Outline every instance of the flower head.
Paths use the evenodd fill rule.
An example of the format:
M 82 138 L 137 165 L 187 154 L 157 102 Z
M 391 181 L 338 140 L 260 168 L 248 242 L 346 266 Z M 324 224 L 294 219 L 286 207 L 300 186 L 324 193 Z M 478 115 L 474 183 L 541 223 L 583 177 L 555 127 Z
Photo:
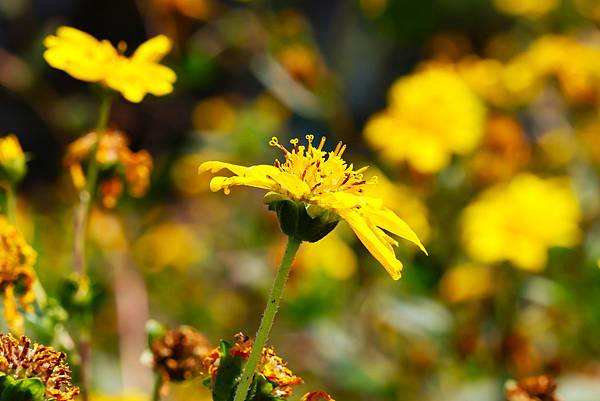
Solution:
M 0 139 L 0 179 L 6 179 L 13 184 L 21 180 L 24 176 L 26 172 L 26 160 L 25 155 L 17 138 L 13 133 Z
M 62 26 L 57 29 L 56 35 L 50 35 L 44 39 L 45 50 L 44 57 L 51 66 L 66 72 L 75 78 L 85 81 L 94 82 L 99 82 L 119 92 L 128 100 L 136 103 L 141 101 L 147 93 L 160 96 L 173 92 L 173 84 L 176 80 L 176 75 L 171 69 L 158 63 L 169 52 L 172 46 L 171 40 L 162 34 L 145 42 L 137 48 L 131 57 L 126 57 L 106 40 L 99 41 L 92 36 L 86 33 L 71 27 Z
M 306 393 L 301 399 L 301 401 L 335 401 L 329 394 L 323 391 L 313 391 L 315 392 Z
M 181 381 L 190 379 L 199 376 L 204 373 L 204 368 L 203 361 L 211 349 L 211 345 L 206 337 L 191 327 L 187 326 L 181 326 L 175 329 L 168 330 L 163 337 L 154 341 L 151 345 L 151 349 L 153 356 L 153 365 L 155 370 L 161 375 L 163 386 L 160 392 L 165 393 L 171 381 Z
M 35 378 L 40 379 L 45 388 L 44 400 L 63 401 L 73 401 L 79 392 L 79 388 L 72 385 L 70 368 L 66 363 L 66 355 L 51 348 L 37 343 L 32 343 L 30 339 L 24 336 L 18 339 L 9 334 L 0 336 L 0 372 L 15 379 L 24 379 Z
M 581 212 L 577 201 L 568 181 L 560 178 L 542 179 L 530 174 L 520 174 L 507 183 L 498 184 L 487 190 L 465 209 L 462 216 L 463 240 L 467 251 L 473 259 L 483 263 L 491 263 L 508 260 L 516 266 L 525 270 L 539 271 L 545 267 L 548 249 L 553 246 L 573 246 L 580 240 L 579 223 Z
M 292 395 L 292 386 L 303 383 L 302 379 L 294 374 L 289 368 L 287 368 L 281 357 L 277 356 L 271 347 L 263 347 L 256 373 L 263 376 L 270 382 L 275 385 L 273 392 L 274 397 L 287 398 Z M 230 355 L 234 357 L 239 357 L 245 360 L 248 359 L 252 350 L 253 341 L 248 337 L 240 333 L 236 335 L 236 342 L 229 351 Z M 220 366 L 222 355 L 221 347 L 217 347 L 208 354 L 204 361 L 204 366 L 211 377 L 214 382 Z
M 140 197 L 144 195 L 150 185 L 150 175 L 153 165 L 152 159 L 149 153 L 144 150 L 134 152 L 130 150 L 125 136 L 122 132 L 115 130 L 107 130 L 101 133 L 91 132 L 79 138 L 69 145 L 65 159 L 65 163 L 71 174 L 75 187 L 80 190 L 84 188 L 86 183 L 83 171 L 82 162 L 90 157 L 97 142 L 96 159 L 101 168 L 112 172 L 111 176 L 100 182 L 100 189 L 103 205 L 108 208 L 114 207 L 123 189 L 123 177 L 129 186 L 129 192 L 136 197 Z
M 4 312 L 5 318 L 11 330 L 16 333 L 21 333 L 23 328 L 23 318 L 18 311 L 15 298 L 18 298 L 20 305 L 27 311 L 31 309 L 34 300 L 34 296 L 32 288 L 36 278 L 33 268 L 37 255 L 35 251 L 27 243 L 20 232 L 13 226 L 7 222 L 4 217 L 0 217 L 0 290 L 4 298 Z
M 505 384 L 505 392 L 506 396 L 509 401 L 559 401 L 555 394 L 557 386 L 553 378 L 548 375 L 542 375 L 540 376 L 527 377 L 518 381 L 510 380 Z
M 433 64 L 412 75 L 398 79 L 392 86 L 389 93 L 389 105 L 385 110 L 373 116 L 367 123 L 364 130 L 365 138 L 372 148 L 379 152 L 382 158 L 393 163 L 407 162 L 414 169 L 423 173 L 436 173 L 448 165 L 453 154 L 463 155 L 469 153 L 478 145 L 483 133 L 485 110 L 483 103 L 451 65 Z
M 384 207 L 382 199 L 365 196 L 364 191 L 366 187 L 376 184 L 376 179 L 364 180 L 363 175 L 367 167 L 356 170 L 342 159 L 346 146 L 340 142 L 333 151 L 327 152 L 323 150 L 325 138 L 321 139 L 318 146 L 313 146 L 314 135 L 306 135 L 307 145 L 299 145 L 299 139 L 291 139 L 293 147 L 290 151 L 279 143 L 276 137 L 271 139 L 270 145 L 278 148 L 284 152 L 284 161 L 275 160 L 274 165 L 258 165 L 246 167 L 215 161 L 204 162 L 199 168 L 200 172 L 209 171 L 214 173 L 226 169 L 233 173 L 232 177 L 214 177 L 210 182 L 211 191 L 223 190 L 228 195 L 232 186 L 242 185 L 270 190 L 265 197 L 265 201 L 273 210 L 277 211 L 282 229 L 288 235 L 295 236 L 299 239 L 313 242 L 321 238 L 333 229 L 340 219 L 345 220 L 374 257 L 379 261 L 394 279 L 399 279 L 403 264 L 395 257 L 393 247 L 399 244 L 385 230 L 415 243 L 424 251 L 426 251 L 416 235 L 407 224 L 388 208 Z

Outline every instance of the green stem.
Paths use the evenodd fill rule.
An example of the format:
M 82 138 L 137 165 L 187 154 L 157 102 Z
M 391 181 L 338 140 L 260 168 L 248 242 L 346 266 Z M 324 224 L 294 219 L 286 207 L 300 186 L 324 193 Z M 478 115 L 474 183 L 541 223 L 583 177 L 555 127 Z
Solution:
M 275 315 L 278 309 L 284 288 L 288 278 L 292 263 L 302 241 L 289 236 L 285 253 L 278 271 L 274 280 L 270 295 L 261 320 L 259 328 L 256 334 L 251 353 L 243 371 L 241 379 L 235 394 L 234 401 L 245 401 L 248 392 L 263 349 L 265 345 L 272 327 Z
M 162 380 L 161 375 L 157 373 L 158 374 L 155 374 L 154 386 L 153 390 L 152 401 L 160 401 L 162 397 L 161 398 Z
M 16 216 L 17 212 L 16 199 L 15 193 L 12 184 L 7 182 L 5 187 L 6 205 L 6 209 L 7 219 L 10 224 L 16 225 Z
M 99 172 L 99 166 L 97 160 L 97 154 L 103 132 L 107 126 L 110 112 L 112 97 L 105 94 L 102 99 L 99 111 L 98 120 L 95 128 L 97 136 L 96 142 L 93 147 L 90 155 L 88 167 L 86 174 L 86 187 L 79 192 L 79 204 L 75 212 L 74 233 L 74 246 L 73 250 L 74 258 L 74 269 L 81 280 L 85 280 L 87 276 L 86 243 L 86 237 L 90 206 L 95 194 Z M 89 391 L 91 387 L 91 315 L 88 319 L 84 317 L 85 322 L 80 329 L 79 353 L 80 359 L 81 381 L 81 395 L 82 401 L 87 401 L 89 398 Z

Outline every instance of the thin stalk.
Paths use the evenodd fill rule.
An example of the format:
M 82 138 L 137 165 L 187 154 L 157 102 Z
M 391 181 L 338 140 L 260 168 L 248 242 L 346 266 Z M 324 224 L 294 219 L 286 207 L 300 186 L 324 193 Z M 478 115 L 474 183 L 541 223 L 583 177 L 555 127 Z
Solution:
M 245 401 L 249 389 L 264 346 L 265 346 L 277 312 L 285 285 L 288 279 L 292 263 L 302 241 L 289 236 L 284 256 L 275 278 L 268 301 L 263 314 L 258 331 L 257 331 L 251 353 L 246 364 L 239 384 L 235 394 L 234 401 Z
M 11 183 L 6 183 L 5 189 L 6 201 L 6 207 L 7 219 L 11 225 L 16 225 L 16 219 L 17 209 L 15 192 L 13 187 Z
M 74 246 L 73 250 L 74 258 L 74 269 L 81 281 L 87 280 L 86 237 L 90 206 L 94 196 L 98 179 L 99 169 L 97 161 L 97 153 L 101 139 L 102 131 L 107 127 L 111 104 L 111 96 L 105 95 L 102 99 L 98 117 L 98 121 L 96 125 L 97 139 L 92 149 L 86 174 L 86 186 L 79 192 L 79 204 L 75 212 L 74 231 Z M 80 329 L 80 340 L 78 348 L 80 359 L 81 389 L 81 395 L 82 401 L 88 401 L 89 397 L 89 391 L 91 387 L 91 331 L 92 317 L 84 318 L 84 323 Z
M 162 397 L 161 394 L 162 384 L 162 379 L 161 375 L 157 373 L 155 376 L 153 391 L 152 396 L 152 401 L 160 401 Z

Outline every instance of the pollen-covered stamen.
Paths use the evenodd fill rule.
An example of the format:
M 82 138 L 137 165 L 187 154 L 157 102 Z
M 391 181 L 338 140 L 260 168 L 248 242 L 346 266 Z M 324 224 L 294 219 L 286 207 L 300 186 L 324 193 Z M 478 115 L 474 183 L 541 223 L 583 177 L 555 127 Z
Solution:
M 269 143 L 270 146 L 279 148 L 281 150 L 287 155 L 289 152 L 284 146 L 280 144 L 277 137 L 272 137 Z

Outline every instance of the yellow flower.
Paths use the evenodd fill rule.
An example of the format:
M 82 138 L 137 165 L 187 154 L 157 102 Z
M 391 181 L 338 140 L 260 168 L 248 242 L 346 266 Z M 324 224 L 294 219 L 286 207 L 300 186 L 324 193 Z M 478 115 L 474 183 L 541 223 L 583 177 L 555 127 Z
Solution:
M 0 178 L 8 179 L 10 182 L 15 183 L 21 180 L 25 174 L 26 170 L 26 159 L 20 144 L 17 138 L 13 133 L 0 139 Z
M 453 267 L 446 271 L 440 283 L 440 292 L 443 298 L 449 302 L 460 302 L 470 300 L 477 300 L 483 298 L 492 294 L 495 288 L 494 283 L 494 275 L 492 269 L 487 267 L 474 264 L 462 264 Z
M 72 385 L 70 368 L 66 363 L 66 355 L 49 347 L 36 343 L 32 343 L 30 339 L 24 336 L 18 339 L 10 335 L 0 335 L 0 372 L 15 379 L 36 378 L 40 380 L 45 387 L 44 399 L 59 401 L 73 401 L 79 393 L 79 388 Z
M 559 4 L 559 0 L 494 0 L 494 3 L 498 10 L 508 14 L 532 17 L 533 18 L 539 17 L 544 15 L 555 9 Z
M 579 224 L 581 212 L 578 203 L 567 179 L 563 178 L 544 179 L 528 174 L 515 176 L 509 183 L 498 184 L 487 190 L 465 209 L 462 216 L 462 238 L 467 251 L 474 260 L 484 263 L 492 263 L 507 260 L 523 270 L 536 271 L 544 269 L 547 259 L 547 250 L 553 246 L 569 247 L 575 245 L 580 240 L 580 231 Z
M 92 36 L 86 33 L 71 27 L 62 26 L 57 29 L 56 35 L 51 35 L 45 38 L 44 43 L 45 48 L 44 57 L 51 66 L 66 72 L 75 78 L 85 81 L 101 83 L 119 92 L 128 100 L 136 103 L 141 101 L 147 93 L 160 96 L 173 92 L 173 84 L 176 80 L 176 75 L 171 69 L 158 63 L 169 52 L 172 46 L 171 40 L 163 35 L 157 36 L 140 45 L 131 57 L 124 56 L 106 40 L 99 41 Z
M 18 311 L 15 298 L 17 298 L 23 309 L 30 312 L 34 300 L 33 287 L 36 277 L 33 267 L 36 261 L 37 255 L 34 249 L 28 245 L 22 235 L 15 227 L 8 223 L 4 217 L 0 217 L 0 286 L 4 299 L 4 314 L 10 330 L 16 334 L 21 334 L 23 330 L 24 319 Z M 15 293 L 18 288 L 18 294 Z
M 395 163 L 407 161 L 412 168 L 424 173 L 436 173 L 448 165 L 453 154 L 463 155 L 469 153 L 478 145 L 483 133 L 485 109 L 481 101 L 450 65 L 434 64 L 410 76 L 397 80 L 390 89 L 388 108 L 372 117 L 365 126 L 364 133 L 367 141 L 385 160 Z
M 209 171 L 213 173 L 226 169 L 233 173 L 233 177 L 214 177 L 209 185 L 214 192 L 221 190 L 228 194 L 232 186 L 241 185 L 260 188 L 272 191 L 265 196 L 265 202 L 271 204 L 281 201 L 290 200 L 300 205 L 294 213 L 307 215 L 316 225 L 316 220 L 321 219 L 326 223 L 323 230 L 315 237 L 297 238 L 313 242 L 321 238 L 334 228 L 340 218 L 346 221 L 371 254 L 377 259 L 394 279 L 400 279 L 402 264 L 395 256 L 393 246 L 398 245 L 397 241 L 388 235 L 384 230 L 415 243 L 425 252 L 424 248 L 417 236 L 407 224 L 388 208 L 384 207 L 382 199 L 364 196 L 365 188 L 376 183 L 375 179 L 365 181 L 362 176 L 367 167 L 356 170 L 341 158 L 346 148 L 340 141 L 333 152 L 325 152 L 323 148 L 325 141 L 324 136 L 317 147 L 313 146 L 314 135 L 307 135 L 308 146 L 299 145 L 298 139 L 291 140 L 293 148 L 290 152 L 273 137 L 269 144 L 284 151 L 284 162 L 276 160 L 274 165 L 258 165 L 247 167 L 216 161 L 205 162 L 199 167 L 199 172 Z M 284 226 L 288 223 L 280 218 L 283 231 L 290 235 Z

